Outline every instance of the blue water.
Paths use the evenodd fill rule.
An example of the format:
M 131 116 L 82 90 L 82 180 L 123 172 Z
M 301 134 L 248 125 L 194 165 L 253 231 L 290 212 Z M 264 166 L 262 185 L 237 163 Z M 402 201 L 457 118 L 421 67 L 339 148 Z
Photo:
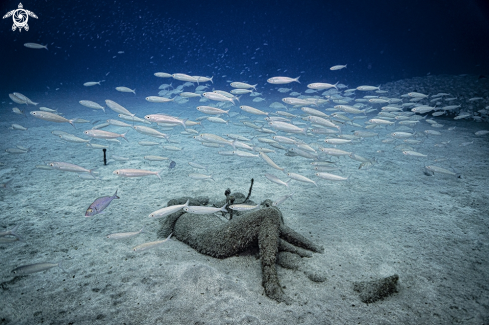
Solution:
M 179 2 L 122 1 L 104 2 L 30 1 L 22 5 L 39 16 L 28 20 L 30 30 L 11 31 L 12 17 L 1 20 L 0 31 L 0 185 L 9 182 L 8 188 L 0 187 L 0 232 L 15 228 L 23 241 L 0 242 L 0 324 L 198 324 L 297 324 L 383 323 L 428 324 L 484 324 L 489 322 L 487 281 L 489 238 L 487 231 L 488 135 L 475 133 L 489 130 L 488 54 L 489 20 L 487 3 L 480 1 L 445 1 L 442 5 L 416 1 L 405 3 L 352 1 L 323 3 L 316 1 Z M 253 251 L 221 260 L 202 255 L 176 239 L 140 254 L 131 250 L 137 245 L 156 240 L 160 223 L 147 215 L 164 207 L 171 198 L 207 195 L 212 203 L 223 200 L 226 188 L 247 194 L 251 178 L 255 180 L 251 199 L 258 203 L 268 198 L 274 201 L 293 192 L 293 197 L 279 205 L 288 226 L 326 248 L 324 253 L 301 259 L 303 269 L 293 270 L 277 267 L 281 286 L 295 302 L 289 306 L 272 301 L 263 293 L 259 256 Z M 93 139 L 92 143 L 107 146 L 108 165 L 103 164 L 103 150 L 89 148 L 86 144 L 61 141 L 52 131 L 63 131 L 88 140 L 83 132 L 118 116 L 104 104 L 110 98 L 140 118 L 157 112 L 202 123 L 185 129 L 180 124 L 170 129 L 142 123 L 169 135 L 169 140 L 153 138 L 129 128 L 109 126 L 102 130 L 127 134 L 128 143 Z M 258 96 L 243 95 L 235 106 L 192 97 L 185 103 L 150 103 L 144 98 L 158 95 L 160 84 L 171 83 L 173 92 L 185 82 L 153 76 L 156 71 L 213 77 L 206 90 L 233 90 L 229 82 L 238 81 L 257 85 Z M 333 98 L 367 111 L 363 114 L 343 114 L 349 121 L 331 118 L 341 128 L 341 134 L 317 134 L 301 108 L 284 104 L 283 97 L 296 97 L 277 89 L 290 88 L 302 98 L 329 99 L 327 103 L 309 106 L 329 115 L 335 112 Z M 219 135 L 238 134 L 251 140 L 247 144 L 273 150 L 268 155 L 284 172 L 274 169 L 259 157 L 246 158 L 221 154 L 235 149 L 228 145 L 218 148 L 206 147 L 193 137 L 203 133 Z M 419 121 L 414 127 L 403 126 L 396 118 L 379 114 L 384 104 L 370 104 L 366 95 L 400 100 L 392 106 L 413 102 L 408 92 L 419 92 L 428 96 L 417 103 L 434 107 L 431 113 L 409 117 Z M 394 275 L 399 274 L 398 292 L 375 304 L 363 304 L 352 288 L 352 283 Z M 243 125 L 243 120 L 273 130 L 261 116 L 243 112 L 238 106 L 249 105 L 277 117 L 280 110 L 297 116 L 289 122 L 306 129 L 308 134 L 264 133 Z M 275 134 L 301 140 L 319 153 L 317 160 L 286 154 L 294 146 L 282 144 L 286 151 L 266 144 Z M 94 171 L 98 179 L 81 179 L 79 174 L 45 169 L 53 161 L 72 163 Z M 40 262 L 61 262 L 66 274 L 58 268 L 18 277 L 10 272 L 17 267 Z M 42 107 L 53 109 L 68 119 L 85 119 L 87 123 L 55 123 L 35 118 L 28 113 Z M 118 198 L 103 213 L 86 219 L 85 210 L 99 197 L 112 195 L 118 189 Z M 228 124 L 211 123 L 195 108 L 200 105 L 218 106 L 231 114 L 221 116 Z M 335 182 L 319 178 L 311 162 L 332 162 L 334 173 L 349 180 Z M 112 174 L 116 170 L 129 168 L 160 172 L 160 177 L 123 178 Z M 320 153 L 323 146 L 344 150 L 369 159 L 367 166 L 347 156 L 333 157 Z M 287 182 L 287 173 L 301 174 L 318 184 L 291 180 L 288 187 L 270 182 L 264 174 L 272 174 Z M 338 83 L 339 91 L 306 93 L 308 84 L 316 82 Z M 312 283 L 301 271 L 311 269 L 326 272 L 327 282 Z M 272 85 L 266 79 L 277 76 L 300 77 L 300 83 Z M 144 227 L 143 233 L 123 241 L 107 239 L 107 234 L 138 231 Z M 8 96 L 15 91 L 23 94 L 39 105 L 14 104 Z M 392 132 L 410 132 L 419 143 L 408 143 L 392 137 Z M 344 92 L 362 85 L 380 86 L 381 92 Z M 326 137 L 352 139 L 350 144 L 330 146 L 323 141 Z M 106 113 L 80 105 L 79 100 L 91 100 L 105 107 Z M 2 15 L 17 8 L 18 2 L 5 1 L 0 4 Z M 396 121 L 395 125 L 371 127 L 373 118 Z M 424 166 L 436 166 L 455 174 L 429 173 Z M 439 117 L 431 114 L 449 105 L 461 105 Z M 26 48 L 23 43 L 47 44 L 48 50 Z M 142 158 L 147 155 L 164 156 L 168 160 L 150 162 Z M 377 133 L 374 137 L 354 138 L 354 131 Z M 197 173 L 212 176 L 213 180 L 197 180 L 189 175 Z M 120 85 L 136 90 L 136 94 L 115 91 Z M 103 80 L 102 84 L 85 88 L 82 83 Z M 348 64 L 346 69 L 330 71 L 331 65 Z M 139 141 L 161 142 L 156 146 L 140 146 Z M 192 168 L 189 161 L 206 166 L 207 170 Z M 26 127 L 27 131 L 10 129 L 14 123 Z M 27 116 L 13 114 L 14 107 L 24 110 Z M 404 151 L 413 151 L 427 157 L 407 156 Z M 408 116 L 411 108 L 405 106 L 399 115 Z M 7 153 L 18 148 L 28 148 L 25 153 Z M 163 149 L 162 144 L 178 147 L 178 151 Z M 270 108 L 270 104 L 282 102 L 284 108 Z M 197 84 L 182 89 L 194 93 Z M 179 99 L 176 91 L 168 97 Z

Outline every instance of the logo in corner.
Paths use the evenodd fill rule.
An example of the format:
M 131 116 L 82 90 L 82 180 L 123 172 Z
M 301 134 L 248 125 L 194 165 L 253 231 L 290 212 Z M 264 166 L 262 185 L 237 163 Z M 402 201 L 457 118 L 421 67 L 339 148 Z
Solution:
M 23 27 L 26 31 L 28 31 L 29 27 L 27 23 L 28 21 L 28 17 L 30 16 L 37 19 L 38 17 L 33 12 L 23 9 L 23 7 L 22 3 L 19 3 L 18 8 L 9 12 L 3 16 L 3 19 L 7 18 L 11 16 L 13 17 L 13 21 L 12 30 L 14 31 L 18 28 L 20 33 Z

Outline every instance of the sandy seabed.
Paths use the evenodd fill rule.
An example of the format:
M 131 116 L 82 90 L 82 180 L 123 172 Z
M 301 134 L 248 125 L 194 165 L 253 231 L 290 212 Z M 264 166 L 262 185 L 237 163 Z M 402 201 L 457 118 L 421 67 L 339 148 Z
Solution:
M 436 119 L 444 125 L 441 136 L 425 136 L 422 131 L 430 127 L 424 122 L 414 128 L 423 142 L 413 148 L 429 156 L 425 158 L 406 156 L 391 143 L 381 143 L 397 127 L 375 128 L 380 135 L 338 148 L 378 160 L 370 169 L 357 169 L 360 163 L 347 157 L 334 158 L 349 181 L 336 183 L 316 178 L 307 158 L 286 156 L 281 149 L 268 155 L 280 166 L 315 180 L 318 186 L 293 180 L 289 189 L 266 180 L 264 173 L 272 173 L 286 181 L 286 175 L 272 168 L 259 158 L 223 157 L 216 152 L 233 148 L 207 148 L 187 135 L 181 135 L 182 127 L 176 127 L 171 138 L 183 151 L 166 151 L 160 148 L 138 146 L 137 141 L 159 141 L 130 130 L 127 136 L 129 141 L 109 145 L 109 165 L 103 166 L 101 150 L 88 149 L 82 144 L 60 142 L 50 131 L 61 130 L 81 135 L 91 124 L 77 124 L 77 131 L 68 124 L 57 124 L 12 114 L 12 104 L 2 103 L 0 183 L 12 179 L 11 188 L 0 191 L 0 231 L 19 225 L 18 233 L 25 241 L 0 245 L 0 324 L 489 324 L 489 161 L 488 136 L 476 137 L 475 131 L 489 128 L 487 124 L 442 117 Z M 261 283 L 260 261 L 255 251 L 220 260 L 198 253 L 182 242 L 171 240 L 158 248 L 136 253 L 131 249 L 142 243 L 156 240 L 160 222 L 147 216 L 162 207 L 172 198 L 206 195 L 214 202 L 224 199 L 225 188 L 247 194 L 251 177 L 255 180 L 251 199 L 258 202 L 268 198 L 275 200 L 291 191 L 295 196 L 280 205 L 287 225 L 325 248 L 325 253 L 302 259 L 305 267 L 324 270 L 328 279 L 322 283 L 311 282 L 302 272 L 278 267 L 279 278 L 286 294 L 295 300 L 291 305 L 280 304 L 265 296 Z M 399 274 L 398 292 L 378 302 L 365 305 L 353 289 L 353 282 L 377 279 Z M 58 107 L 67 116 L 103 120 L 117 117 L 114 112 L 93 111 L 80 105 L 70 96 L 51 96 L 48 106 Z M 87 168 L 97 168 L 100 180 L 81 180 L 77 174 L 34 168 L 51 161 L 71 162 Z M 11 271 L 18 266 L 40 262 L 61 262 L 69 275 L 57 268 L 17 278 Z M 248 136 L 255 134 L 233 117 L 228 125 L 206 123 L 204 132 L 219 134 L 233 133 Z M 120 199 L 113 201 L 104 214 L 84 218 L 85 209 L 98 197 L 112 195 L 117 188 Z M 142 168 L 162 172 L 162 181 L 155 176 L 140 178 L 119 178 L 111 172 L 121 168 Z M 442 174 L 426 175 L 423 167 L 430 164 L 456 171 L 462 177 Z M 119 241 L 107 239 L 106 235 L 117 232 L 137 231 L 143 227 L 146 231 L 130 239 Z M 142 157 L 148 154 L 166 156 L 177 163 L 176 169 L 168 170 L 169 161 L 147 163 Z M 216 181 L 193 180 L 187 176 L 193 172 L 211 173 Z M 17 146 L 30 147 L 30 153 L 9 155 L 4 149 Z M 323 135 L 299 137 L 307 142 L 323 145 Z M 188 165 L 189 160 L 207 166 L 209 171 L 197 171 Z M 155 108 L 145 103 L 137 115 L 155 113 Z M 8 130 L 13 122 L 28 127 L 28 131 Z M 110 159 L 111 153 L 131 158 L 125 162 Z M 145 101 L 140 97 L 129 101 L 128 108 Z M 123 128 L 109 127 L 113 132 L 125 132 Z M 345 127 L 343 134 L 359 128 Z M 192 119 L 202 115 L 193 112 L 188 114 Z

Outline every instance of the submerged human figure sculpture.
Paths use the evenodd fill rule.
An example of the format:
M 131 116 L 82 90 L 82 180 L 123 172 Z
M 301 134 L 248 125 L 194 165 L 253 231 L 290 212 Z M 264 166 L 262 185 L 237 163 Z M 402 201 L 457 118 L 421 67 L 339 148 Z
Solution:
M 164 221 L 158 236 L 168 236 L 171 232 L 175 238 L 187 244 L 201 253 L 218 258 L 230 257 L 254 247 L 258 247 L 261 261 L 262 275 L 262 284 L 268 297 L 280 302 L 290 303 L 291 299 L 284 293 L 278 279 L 276 267 L 278 252 L 287 252 L 296 254 L 302 257 L 312 257 L 310 251 L 322 253 L 324 249 L 283 224 L 282 214 L 278 208 L 273 206 L 271 200 L 266 200 L 261 205 L 260 209 L 250 211 L 231 220 L 225 221 L 213 215 L 197 215 L 187 213 L 183 210 L 170 215 Z M 168 203 L 169 206 L 184 203 L 188 198 L 182 198 L 178 200 L 173 200 Z M 199 201 L 191 198 L 189 205 L 200 205 Z

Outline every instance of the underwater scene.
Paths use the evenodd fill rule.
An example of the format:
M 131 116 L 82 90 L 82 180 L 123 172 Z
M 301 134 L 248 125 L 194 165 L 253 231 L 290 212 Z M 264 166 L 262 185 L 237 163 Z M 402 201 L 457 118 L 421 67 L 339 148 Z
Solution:
M 311 1 L 93 1 L 9 0 L 1 2 L 0 56 L 0 324 L 489 324 L 489 4 L 484 1 Z

